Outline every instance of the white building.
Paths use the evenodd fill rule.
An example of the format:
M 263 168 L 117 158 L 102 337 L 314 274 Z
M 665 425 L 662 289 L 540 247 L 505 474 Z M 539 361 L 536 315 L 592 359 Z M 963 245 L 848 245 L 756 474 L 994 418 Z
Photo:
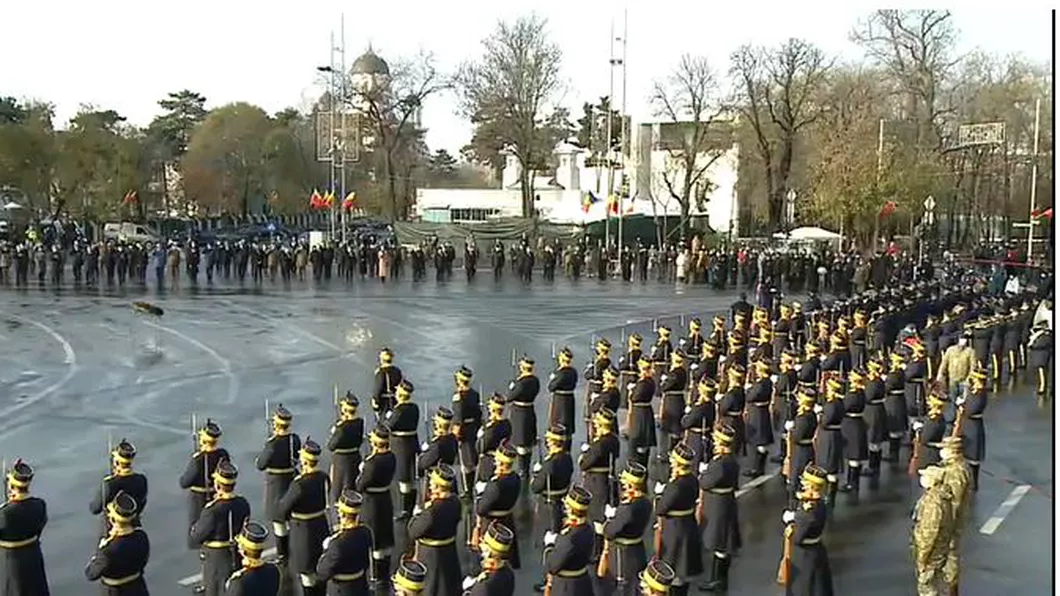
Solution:
M 678 135 L 690 125 L 681 123 L 643 123 L 632 126 L 631 133 L 632 154 L 625 159 L 631 199 L 625 200 L 619 209 L 626 214 L 680 216 L 680 205 L 667 188 L 668 180 L 679 193 L 683 182 L 684 168 L 679 158 L 681 145 Z M 553 172 L 535 172 L 532 185 L 536 208 L 543 219 L 559 223 L 587 223 L 607 217 L 608 169 L 585 166 L 589 151 L 567 143 L 560 143 L 554 152 L 556 166 Z M 514 155 L 508 155 L 499 189 L 418 189 L 413 214 L 424 221 L 471 223 L 497 218 L 521 216 L 520 164 Z M 706 167 L 699 184 L 694 188 L 690 216 L 705 217 L 714 230 L 722 232 L 737 228 L 736 186 L 739 152 L 727 129 L 718 135 L 718 151 L 712 154 L 704 153 L 697 159 L 697 168 Z M 621 186 L 623 170 L 615 170 L 611 177 L 611 190 L 617 194 Z M 583 204 L 587 192 L 601 199 L 584 212 Z M 695 196 L 701 196 L 704 209 L 699 211 Z

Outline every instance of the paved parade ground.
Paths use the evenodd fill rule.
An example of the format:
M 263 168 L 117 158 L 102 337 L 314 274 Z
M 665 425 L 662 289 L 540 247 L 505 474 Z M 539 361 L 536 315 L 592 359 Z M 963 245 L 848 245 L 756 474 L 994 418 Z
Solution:
M 362 415 L 372 416 L 366 400 L 379 348 L 387 345 L 396 352 L 396 362 L 415 385 L 415 400 L 429 411 L 450 401 L 455 367 L 467 364 L 485 391 L 504 390 L 512 376 L 511 351 L 536 358 L 540 377 L 549 376 L 551 347 L 571 346 L 579 372 L 584 368 L 593 337 L 609 337 L 616 360 L 624 346 L 623 333 L 640 332 L 650 344 L 653 320 L 673 325 L 676 338 L 684 335 L 685 316 L 726 311 L 736 296 L 699 286 L 560 280 L 553 285 L 479 279 L 476 283 L 362 283 L 347 287 L 304 289 L 213 290 L 173 295 L 82 295 L 35 290 L 0 293 L 0 456 L 25 459 L 38 469 L 33 491 L 48 501 L 50 521 L 43 543 L 53 595 L 79 594 L 91 589 L 81 573 L 98 539 L 98 523 L 88 512 L 89 499 L 108 469 L 107 443 L 126 437 L 140 450 L 135 464 L 152 483 L 144 522 L 153 544 L 147 579 L 153 595 L 191 593 L 181 582 L 198 572 L 198 559 L 185 543 L 185 499 L 176 482 L 192 449 L 191 418 L 217 420 L 224 429 L 223 443 L 241 470 L 238 491 L 249 499 L 256 514 L 261 512 L 262 478 L 253 461 L 266 436 L 265 403 L 286 405 L 294 415 L 294 431 L 324 442 L 333 419 L 332 388 L 353 389 L 362 399 Z M 993 395 L 987 414 L 988 450 L 970 529 L 965 533 L 963 596 L 1045 594 L 1051 591 L 1053 504 L 1052 403 L 1040 407 L 1026 388 Z M 870 491 L 866 479 L 857 507 L 843 494 L 826 536 L 839 595 L 907 595 L 915 592 L 908 545 L 911 509 L 918 493 L 903 464 L 884 472 L 879 490 Z M 739 501 L 744 548 L 733 565 L 730 594 L 764 595 L 780 592 L 773 582 L 781 550 L 783 495 L 779 479 L 769 477 L 743 487 Z M 520 535 L 524 551 L 518 594 L 527 594 L 540 576 L 541 527 L 533 527 L 532 510 L 525 510 Z M 135 314 L 129 303 L 149 299 L 167 311 L 159 321 Z M 538 398 L 539 419 L 545 414 L 547 395 Z M 580 427 L 574 441 L 575 455 L 585 432 Z

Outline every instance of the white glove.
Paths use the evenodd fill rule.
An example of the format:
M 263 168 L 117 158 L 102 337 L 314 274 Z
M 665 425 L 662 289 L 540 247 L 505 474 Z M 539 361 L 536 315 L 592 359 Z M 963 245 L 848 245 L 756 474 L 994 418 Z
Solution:
M 509 385 L 509 390 L 514 389 L 515 385 L 515 383 L 514 382 L 510 382 Z
M 627 391 L 632 391 L 635 387 L 636 383 L 628 383 L 627 386 Z
M 534 473 L 539 473 L 542 469 L 542 463 L 538 462 L 534 464 L 533 468 L 532 468 Z
M 824 407 L 819 404 L 818 404 L 814 406 L 813 410 L 815 414 L 819 414 L 823 412 L 823 408 Z
M 554 380 L 555 376 L 555 375 L 553 372 L 549 377 L 550 380 Z
M 654 494 L 660 494 L 664 491 L 665 487 L 664 483 L 658 482 L 657 482 L 654 487 Z
M 583 454 L 589 450 L 589 444 L 584 442 L 581 445 L 580 450 Z
M 668 379 L 668 375 L 667 374 L 663 374 L 660 378 L 660 382 L 664 382 Z
M 359 472 L 363 472 L 364 464 L 364 462 L 361 462 L 358 467 Z
M 789 510 L 785 510 L 782 515 L 782 522 L 786 524 L 793 522 L 795 518 L 795 513 Z
M 392 417 L 393 413 L 393 410 L 386 412 L 384 419 L 388 420 Z
M 427 442 L 423 442 L 420 446 L 420 448 L 421 452 L 425 452 L 428 451 L 429 447 L 429 443 Z
M 778 382 L 779 376 L 774 374 L 770 376 L 770 379 L 774 384 Z
M 462 586 L 463 590 L 468 590 L 472 588 L 476 583 L 476 579 L 471 576 L 466 576 L 463 581 Z
M 792 431 L 794 427 L 794 421 L 789 420 L 784 423 L 784 427 L 785 431 Z
M 419 505 L 415 505 L 413 512 L 413 516 L 418 515 L 422 512 L 422 507 Z
M 684 412 L 685 414 L 689 414 L 692 410 L 691 406 L 687 406 L 684 408 Z
M 701 474 L 705 473 L 708 468 L 708 462 L 700 462 L 698 466 L 698 470 L 700 474 Z
M 924 424 L 923 422 L 918 420 L 913 422 L 912 427 L 913 431 L 919 431 L 923 428 Z
M 322 549 L 327 550 L 330 543 L 331 543 L 333 536 L 328 535 L 323 542 Z
M 724 355 L 721 355 L 718 360 L 719 364 L 720 364 L 724 363 L 727 359 L 728 358 Z
M 549 546 L 554 545 L 558 536 L 557 534 L 551 531 L 547 531 L 544 536 L 543 542 L 545 546 Z
M 610 505 L 605 505 L 605 518 L 611 519 L 617 514 L 617 510 L 614 506 Z
M 966 402 L 966 398 L 962 395 L 963 396 L 958 397 L 955 401 L 956 406 L 960 406 L 962 405 Z
M 486 487 L 487 486 L 485 482 L 480 482 L 475 483 L 475 488 L 476 494 L 477 494 L 481 495 L 484 491 Z
M 480 428 L 477 432 L 476 434 L 477 438 L 481 439 L 484 435 L 484 429 L 482 428 Z

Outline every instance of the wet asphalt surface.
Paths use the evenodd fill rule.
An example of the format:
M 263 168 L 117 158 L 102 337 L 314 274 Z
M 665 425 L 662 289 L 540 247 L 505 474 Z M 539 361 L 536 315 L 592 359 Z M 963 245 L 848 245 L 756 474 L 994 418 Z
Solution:
M 90 589 L 82 574 L 97 540 L 98 523 L 88 512 L 88 501 L 107 468 L 107 440 L 126 437 L 138 446 L 137 466 L 152 482 L 144 524 L 153 542 L 147 575 L 152 594 L 187 594 L 179 581 L 198 572 L 197 556 L 185 546 L 185 501 L 176 481 L 192 448 L 191 417 L 216 419 L 224 427 L 223 443 L 241 470 L 239 489 L 260 512 L 263 480 L 252 465 L 265 437 L 265 402 L 285 404 L 294 414 L 296 432 L 323 440 L 333 419 L 332 386 L 368 394 L 379 348 L 389 346 L 416 389 L 415 399 L 429 411 L 450 401 L 453 369 L 466 363 L 485 392 L 504 389 L 512 375 L 511 350 L 536 358 L 540 376 L 549 374 L 552 345 L 572 347 L 578 370 L 583 369 L 593 337 L 607 336 L 619 352 L 624 334 L 639 332 L 650 340 L 653 321 L 671 325 L 679 337 L 687 316 L 727 311 L 736 294 L 695 287 L 586 280 L 526 286 L 511 279 L 497 284 L 489 275 L 470 285 L 464 281 L 384 284 L 372 281 L 314 287 L 310 284 L 265 285 L 257 289 L 219 286 L 157 295 L 153 291 L 87 292 L 0 289 L 0 454 L 9 462 L 20 456 L 38 468 L 33 490 L 48 501 L 50 522 L 42 541 L 53 595 L 80 594 Z M 986 596 L 1051 593 L 1053 552 L 1053 411 L 1051 402 L 1040 407 L 1024 385 L 994 397 L 987 414 L 988 453 L 970 527 L 965 532 L 963 595 Z M 839 594 L 882 595 L 916 594 L 908 546 L 910 515 L 918 491 L 902 466 L 885 470 L 877 491 L 864 482 L 857 505 L 842 493 L 826 538 Z M 784 495 L 780 480 L 774 477 L 744 492 L 739 499 L 744 547 L 732 566 L 730 594 L 782 594 L 773 581 L 780 555 Z M 520 595 L 541 578 L 540 551 L 543 528 L 534 521 L 532 503 L 524 503 L 520 524 L 524 567 L 518 574 Z M 1019 484 L 1031 487 L 993 535 L 979 530 Z M 133 312 L 130 302 L 145 299 L 164 307 L 167 313 L 156 322 Z M 538 402 L 539 418 L 548 405 L 543 393 Z M 578 428 L 573 444 L 584 441 L 584 428 Z

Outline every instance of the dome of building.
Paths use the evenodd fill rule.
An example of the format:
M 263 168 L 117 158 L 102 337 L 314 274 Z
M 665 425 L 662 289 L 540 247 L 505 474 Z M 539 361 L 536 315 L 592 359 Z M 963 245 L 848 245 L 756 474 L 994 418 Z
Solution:
M 367 51 L 353 62 L 350 70 L 350 74 L 355 75 L 377 75 L 390 76 L 389 66 L 384 60 L 374 53 L 370 46 Z

